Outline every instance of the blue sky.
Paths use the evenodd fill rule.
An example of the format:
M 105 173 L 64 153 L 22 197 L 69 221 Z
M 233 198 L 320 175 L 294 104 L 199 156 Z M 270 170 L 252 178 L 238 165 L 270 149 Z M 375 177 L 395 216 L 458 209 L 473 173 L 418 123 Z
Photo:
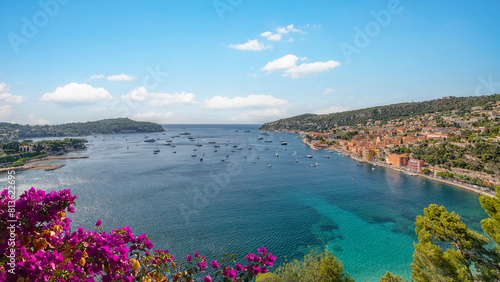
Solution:
M 327 113 L 402 102 L 427 100 L 447 96 L 467 96 L 500 93 L 500 23 L 498 19 L 500 1 L 471 1 L 252 1 L 246 0 L 182 1 L 95 1 L 43 0 L 38 1 L 1 1 L 0 10 L 0 121 L 35 124 L 54 124 L 121 117 L 165 123 L 261 123 L 304 113 Z

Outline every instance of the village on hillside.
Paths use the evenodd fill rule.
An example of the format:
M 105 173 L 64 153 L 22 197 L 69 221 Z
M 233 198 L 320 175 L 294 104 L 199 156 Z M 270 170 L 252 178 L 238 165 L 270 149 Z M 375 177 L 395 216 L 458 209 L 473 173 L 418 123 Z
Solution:
M 62 157 L 61 155 L 86 148 L 87 139 L 66 138 L 62 140 L 46 140 L 35 142 L 31 140 L 25 140 L 20 142 L 16 141 L 0 142 L 0 173 L 12 170 L 23 170 L 40 169 L 51 170 L 62 167 L 64 165 L 46 166 L 41 165 L 53 160 L 80 158 L 85 158 L 83 157 Z
M 371 120 L 364 124 L 359 124 L 355 126 L 334 126 L 327 132 L 300 132 L 304 143 L 316 150 L 323 149 L 335 150 L 359 160 L 382 164 L 416 173 L 427 174 L 440 178 L 459 183 L 468 184 L 478 188 L 484 187 L 493 190 L 500 184 L 500 101 L 492 102 L 486 107 L 480 106 L 472 107 L 470 112 L 465 113 L 455 110 L 448 113 L 428 113 L 423 115 L 392 120 L 385 122 Z

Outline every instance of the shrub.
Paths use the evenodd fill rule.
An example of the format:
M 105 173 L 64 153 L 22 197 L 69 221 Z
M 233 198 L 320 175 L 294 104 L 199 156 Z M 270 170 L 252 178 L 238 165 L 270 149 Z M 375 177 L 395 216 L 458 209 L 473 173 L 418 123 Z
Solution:
M 95 231 L 86 231 L 81 227 L 72 233 L 69 227 L 71 220 L 65 214 L 74 212 L 75 196 L 71 195 L 70 189 L 50 193 L 32 188 L 20 196 L 16 202 L 7 189 L 0 194 L 0 217 L 0 281 L 97 281 L 188 281 L 192 281 L 196 277 L 204 276 L 201 280 L 211 282 L 212 278 L 204 273 L 208 267 L 206 258 L 197 252 L 181 260 L 174 261 L 175 257 L 166 250 L 152 250 L 154 246 L 146 234 L 135 236 L 128 226 L 107 232 L 102 231 L 101 221 L 97 220 Z M 213 260 L 210 264 L 220 281 L 231 281 L 236 278 L 246 281 L 253 279 L 257 274 L 268 272 L 267 267 L 272 266 L 276 258 L 263 247 L 258 250 L 258 255 L 250 253 L 246 256 L 248 264 L 243 266 L 235 261 L 235 255 L 227 255 L 219 262 Z
M 344 275 L 342 262 L 337 259 L 327 248 L 325 251 L 319 254 L 315 254 L 312 250 L 305 256 L 303 261 L 294 260 L 281 266 L 272 273 L 259 274 L 257 277 L 256 282 L 279 282 L 283 281 L 306 282 L 323 281 L 327 282 L 334 281 L 347 281 L 345 282 L 353 281 L 347 272 Z

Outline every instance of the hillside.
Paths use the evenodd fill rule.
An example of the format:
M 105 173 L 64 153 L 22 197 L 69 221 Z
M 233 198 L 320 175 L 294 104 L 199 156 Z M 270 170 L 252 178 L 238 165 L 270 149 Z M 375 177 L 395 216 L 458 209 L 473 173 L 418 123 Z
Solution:
M 495 95 L 463 97 L 446 97 L 428 101 L 396 104 L 384 106 L 380 106 L 344 112 L 323 115 L 305 114 L 289 118 L 282 119 L 262 125 L 259 129 L 273 131 L 277 130 L 298 131 L 322 131 L 327 130 L 335 126 L 353 126 L 359 124 L 365 124 L 370 121 L 380 121 L 385 122 L 389 120 L 438 112 L 446 113 L 455 110 L 462 112 L 468 112 L 472 107 L 479 106 L 488 107 L 487 102 L 493 102 L 500 101 L 500 94 L 493 94 Z
M 127 118 L 118 118 L 116 119 L 110 119 L 88 122 L 71 123 L 56 125 L 26 125 L 7 123 L 0 123 L 0 134 L 6 137 L 24 139 L 37 137 L 60 136 L 82 136 L 94 134 L 130 133 L 135 132 L 139 133 L 146 132 L 161 132 L 165 131 L 160 125 L 155 123 L 134 121 Z

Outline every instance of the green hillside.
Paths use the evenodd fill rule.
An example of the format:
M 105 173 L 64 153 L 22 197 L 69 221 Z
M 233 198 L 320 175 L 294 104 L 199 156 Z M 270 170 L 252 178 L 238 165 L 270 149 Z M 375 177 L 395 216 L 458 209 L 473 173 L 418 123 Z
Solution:
M 56 125 L 26 125 L 7 123 L 0 123 L 0 134 L 4 134 L 4 136 L 13 136 L 20 139 L 39 137 L 58 136 L 82 136 L 94 134 L 102 134 L 125 133 L 138 132 L 136 133 L 149 132 L 161 132 L 165 131 L 160 125 L 155 123 L 134 121 L 127 118 L 118 118 L 116 119 L 106 119 L 97 121 L 87 122 L 71 123 Z
M 259 128 L 262 130 L 279 130 L 302 131 L 322 131 L 336 126 L 364 124 L 369 121 L 385 121 L 412 116 L 422 115 L 428 113 L 440 112 L 445 113 L 454 110 L 461 112 L 468 112 L 473 106 L 482 106 L 487 108 L 492 104 L 489 102 L 495 102 L 500 101 L 500 94 L 493 94 L 495 95 L 463 97 L 446 97 L 428 101 L 396 104 L 384 106 L 380 106 L 350 111 L 323 115 L 305 114 L 264 124 Z

